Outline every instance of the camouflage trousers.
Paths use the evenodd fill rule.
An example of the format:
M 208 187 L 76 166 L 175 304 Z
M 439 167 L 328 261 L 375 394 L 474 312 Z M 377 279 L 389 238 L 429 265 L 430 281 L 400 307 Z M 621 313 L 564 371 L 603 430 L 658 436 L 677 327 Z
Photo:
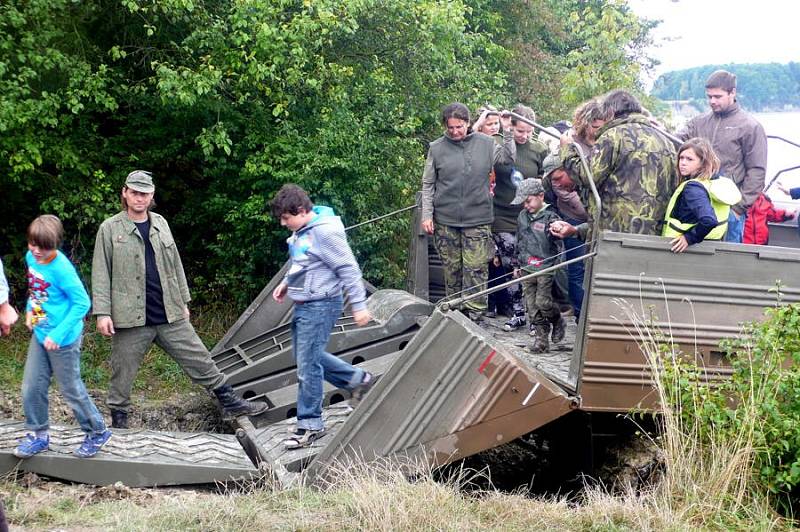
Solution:
M 442 262 L 444 275 L 446 296 L 464 297 L 472 293 L 486 289 L 486 285 L 488 277 L 488 262 L 493 252 L 490 226 L 486 225 L 464 228 L 454 227 L 435 223 L 433 239 L 435 248 Z M 484 312 L 487 308 L 487 295 L 465 302 L 464 307 L 469 310 Z
M 517 264 L 516 247 L 516 234 L 509 232 L 494 232 L 492 236 L 496 250 L 494 255 L 499 258 L 501 263 L 502 273 L 510 274 L 514 269 Z M 505 289 L 511 304 L 511 309 L 514 315 L 524 315 L 524 308 L 521 284 L 517 283 L 510 286 Z M 498 280 L 498 284 L 511 280 L 510 275 Z
M 554 303 L 552 291 L 554 278 L 553 274 L 549 273 L 522 282 L 522 288 L 524 296 L 526 308 L 531 326 L 543 325 L 555 322 L 560 315 L 559 307 Z M 523 270 L 523 274 L 528 273 Z

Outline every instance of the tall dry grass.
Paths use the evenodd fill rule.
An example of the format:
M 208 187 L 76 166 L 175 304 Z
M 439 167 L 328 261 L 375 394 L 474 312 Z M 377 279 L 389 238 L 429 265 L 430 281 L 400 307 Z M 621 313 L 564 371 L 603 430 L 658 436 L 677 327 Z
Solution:
M 734 435 L 691 417 L 693 413 L 701 411 L 709 392 L 708 386 L 695 376 L 706 369 L 697 365 L 702 357 L 685 356 L 675 342 L 670 331 L 663 331 L 653 326 L 653 320 L 641 306 L 639 310 L 624 300 L 617 300 L 625 322 L 633 325 L 631 330 L 648 362 L 660 411 L 658 417 L 661 429 L 655 441 L 663 454 L 665 468 L 663 476 L 648 495 L 648 504 L 657 513 L 670 515 L 676 521 L 693 527 L 718 529 L 744 526 L 750 528 L 757 523 L 759 529 L 781 529 L 791 526 L 773 511 L 766 489 L 759 485 L 753 474 L 753 465 L 757 451 L 755 435 L 761 423 L 757 407 L 774 390 L 766 375 L 751 373 L 749 391 L 737 398 L 737 413 L 743 420 L 741 431 Z M 751 352 L 747 351 L 739 355 L 751 357 Z

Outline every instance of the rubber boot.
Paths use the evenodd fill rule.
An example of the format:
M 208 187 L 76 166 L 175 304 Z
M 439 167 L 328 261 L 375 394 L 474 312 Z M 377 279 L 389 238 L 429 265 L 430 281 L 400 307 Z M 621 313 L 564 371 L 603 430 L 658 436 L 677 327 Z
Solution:
M 531 348 L 532 353 L 544 353 L 549 351 L 549 343 L 548 338 L 550 326 L 549 324 L 537 324 L 534 329 L 535 331 L 535 341 Z
M 553 344 L 559 343 L 564 339 L 566 330 L 566 322 L 563 317 L 559 314 L 557 318 L 553 321 L 552 326 L 551 340 Z
M 261 414 L 268 409 L 268 404 L 262 401 L 249 401 L 242 398 L 236 393 L 230 385 L 226 384 L 213 390 L 222 408 L 224 418 L 231 418 L 245 415 L 249 416 Z
M 127 429 L 129 428 L 128 417 L 128 413 L 125 411 L 115 409 L 111 409 L 112 428 Z

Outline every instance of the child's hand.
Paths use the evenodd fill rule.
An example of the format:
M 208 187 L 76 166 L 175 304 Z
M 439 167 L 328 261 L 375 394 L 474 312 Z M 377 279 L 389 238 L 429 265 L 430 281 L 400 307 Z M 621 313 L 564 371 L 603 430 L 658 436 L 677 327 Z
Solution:
M 32 312 L 27 310 L 26 314 L 25 325 L 29 331 L 32 331 Z
M 8 335 L 12 326 L 16 323 L 18 316 L 16 311 L 12 305 L 7 302 L 0 305 L 0 335 Z
M 279 303 L 283 303 L 286 293 L 288 289 L 288 285 L 284 282 L 282 282 L 273 290 L 272 296 L 275 301 Z
M 512 276 L 514 278 L 519 278 L 521 275 L 521 270 L 518 268 L 514 268 Z
M 44 345 L 43 343 L 44 348 L 48 351 L 52 351 L 57 350 L 60 348 L 59 344 L 55 343 L 48 335 L 45 340 Z
M 353 316 L 355 321 L 357 325 L 362 326 L 366 325 L 370 321 L 372 317 L 368 310 L 365 309 L 357 311 L 354 311 Z
M 675 238 L 670 242 L 671 246 L 671 251 L 675 253 L 680 253 L 686 250 L 689 245 L 684 235 L 679 235 L 681 236 Z

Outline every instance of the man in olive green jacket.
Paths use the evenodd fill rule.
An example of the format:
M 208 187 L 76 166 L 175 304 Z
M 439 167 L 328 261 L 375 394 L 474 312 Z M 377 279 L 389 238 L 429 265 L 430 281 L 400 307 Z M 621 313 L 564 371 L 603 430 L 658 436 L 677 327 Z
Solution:
M 122 194 L 123 211 L 103 222 L 97 234 L 92 266 L 93 313 L 97 318 L 97 328 L 100 333 L 113 338 L 111 383 L 107 401 L 111 411 L 113 428 L 127 428 L 132 385 L 144 356 L 154 341 L 170 355 L 194 382 L 213 392 L 221 404 L 225 417 L 262 413 L 268 406 L 262 402 L 251 402 L 241 399 L 225 381 L 225 376 L 218 370 L 209 353 L 190 323 L 188 305 L 190 295 L 179 253 L 166 219 L 151 211 L 155 188 L 149 172 L 135 171 L 128 175 Z

